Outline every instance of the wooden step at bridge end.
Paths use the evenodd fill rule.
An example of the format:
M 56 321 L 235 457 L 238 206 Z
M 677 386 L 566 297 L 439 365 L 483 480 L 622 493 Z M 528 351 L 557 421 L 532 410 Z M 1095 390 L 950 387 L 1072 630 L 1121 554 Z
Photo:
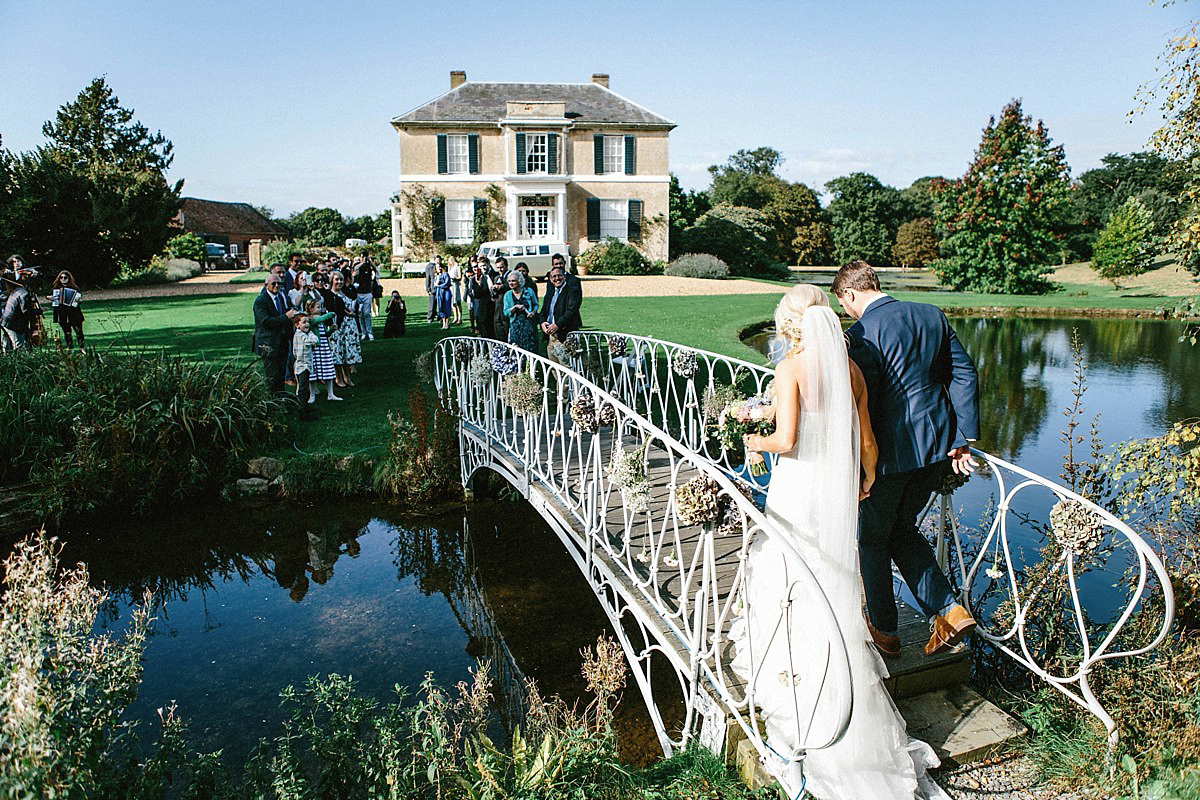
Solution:
M 897 698 L 896 703 L 908 726 L 908 734 L 931 745 L 943 761 L 943 765 L 962 764 L 987 758 L 1005 748 L 1009 742 L 1026 734 L 1028 729 L 1021 723 L 972 689 L 962 685 L 939 689 L 914 696 Z

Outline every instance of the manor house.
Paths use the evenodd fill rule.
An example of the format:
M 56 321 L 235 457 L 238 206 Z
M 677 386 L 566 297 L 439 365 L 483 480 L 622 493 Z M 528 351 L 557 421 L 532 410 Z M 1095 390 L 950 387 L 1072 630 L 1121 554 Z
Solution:
M 650 259 L 666 260 L 668 243 L 668 135 L 676 125 L 612 91 L 606 74 L 594 74 L 590 83 L 503 83 L 467 81 L 465 71 L 452 71 L 449 92 L 391 120 L 400 138 L 400 192 L 392 207 L 394 261 L 410 260 L 413 219 L 407 205 L 414 191 L 433 192 L 433 201 L 421 204 L 435 241 L 466 245 L 474 239 L 476 214 L 487 208 L 490 185 L 502 189 L 505 232 L 493 238 L 564 243 L 575 256 L 608 236 L 637 244 Z M 499 191 L 493 189 L 493 212 L 499 212 Z

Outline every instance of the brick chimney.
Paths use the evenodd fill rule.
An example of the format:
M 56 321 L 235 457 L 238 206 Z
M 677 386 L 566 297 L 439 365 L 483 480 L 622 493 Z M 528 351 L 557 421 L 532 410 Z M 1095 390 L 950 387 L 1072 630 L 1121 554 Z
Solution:
M 605 88 L 609 88 L 609 74 L 605 73 L 594 73 L 591 78 L 592 82 Z
M 450 71 L 450 88 L 454 89 L 460 86 L 466 82 L 466 72 L 460 70 Z

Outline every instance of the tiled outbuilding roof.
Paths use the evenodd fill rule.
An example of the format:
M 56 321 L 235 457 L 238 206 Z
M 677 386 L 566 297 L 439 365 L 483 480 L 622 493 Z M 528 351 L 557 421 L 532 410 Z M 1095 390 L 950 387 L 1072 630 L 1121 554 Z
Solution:
M 567 114 L 579 125 L 596 123 L 659 126 L 673 129 L 674 123 L 626 99 L 597 83 L 520 83 L 466 82 L 437 98 L 393 119 L 392 124 L 400 127 L 409 123 L 426 123 L 495 122 L 507 116 L 507 102 L 564 102 Z
M 214 201 L 195 198 L 183 198 L 183 205 L 177 221 L 185 231 L 194 233 L 225 234 L 235 233 L 249 235 L 259 234 L 277 236 L 288 236 L 288 231 L 266 217 L 249 204 Z

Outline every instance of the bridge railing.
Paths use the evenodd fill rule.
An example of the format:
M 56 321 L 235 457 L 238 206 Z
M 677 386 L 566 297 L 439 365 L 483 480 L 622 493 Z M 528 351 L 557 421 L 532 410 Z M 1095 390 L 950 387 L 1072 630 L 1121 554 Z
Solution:
M 504 472 L 537 505 L 547 495 L 553 507 L 538 509 L 546 516 L 562 515 L 569 524 L 558 528 L 614 621 L 666 753 L 678 748 L 692 735 L 712 702 L 733 718 L 773 772 L 788 785 L 790 762 L 802 760 L 804 751 L 827 746 L 841 737 L 848 724 L 852 699 L 806 688 L 803 698 L 798 692 L 792 749 L 781 753 L 780 741 L 766 742 L 756 710 L 759 687 L 780 682 L 777 664 L 768 675 L 763 663 L 769 644 L 740 637 L 737 630 L 774 630 L 783 638 L 793 615 L 825 620 L 824 630 L 841 631 L 821 588 L 789 540 L 781 535 L 727 473 L 627 404 L 621 397 L 575 371 L 535 355 L 493 341 L 464 337 L 443 339 L 434 350 L 435 381 L 443 403 L 460 418 L 464 482 L 482 465 Z M 762 536 L 793 553 L 799 565 L 784 593 L 804 599 L 804 606 L 754 605 L 743 592 L 749 547 Z M 685 717 L 681 725 L 668 725 L 658 711 L 651 663 L 662 656 L 672 663 L 684 695 Z M 850 670 L 845 645 L 837 633 L 798 664 L 787 664 L 792 674 L 844 675 Z M 704 496 L 708 503 L 687 504 L 679 490 L 686 484 Z
M 1122 520 L 1066 487 L 981 450 L 972 451 L 983 467 L 972 481 L 972 496 L 982 496 L 977 483 L 992 481 L 990 502 L 971 510 L 981 519 L 971 542 L 950 497 L 958 487 L 949 483 L 931 499 L 922 521 L 933 537 L 940 564 L 956 577 L 962 601 L 979 620 L 978 634 L 1009 658 L 1095 715 L 1107 728 L 1110 745 L 1116 745 L 1119 727 L 1094 693 L 1090 682 L 1097 667 L 1107 660 L 1143 654 L 1158 646 L 1169 634 L 1174 614 L 1174 596 L 1168 574 L 1150 544 Z M 612 332 L 579 332 L 570 363 L 654 424 L 677 435 L 689 448 L 731 476 L 744 476 L 740 453 L 723 452 L 704 428 L 713 415 L 702 400 L 714 384 L 739 387 L 742 394 L 763 393 L 773 377 L 773 370 L 751 362 L 655 339 Z M 1139 610 L 1161 614 L 1161 623 L 1151 626 L 1129 625 Z M 1081 591 L 1081 583 L 1091 583 L 1089 592 Z M 1116 583 L 1116 599 L 1107 589 Z M 770 477 L 758 479 L 764 488 Z

